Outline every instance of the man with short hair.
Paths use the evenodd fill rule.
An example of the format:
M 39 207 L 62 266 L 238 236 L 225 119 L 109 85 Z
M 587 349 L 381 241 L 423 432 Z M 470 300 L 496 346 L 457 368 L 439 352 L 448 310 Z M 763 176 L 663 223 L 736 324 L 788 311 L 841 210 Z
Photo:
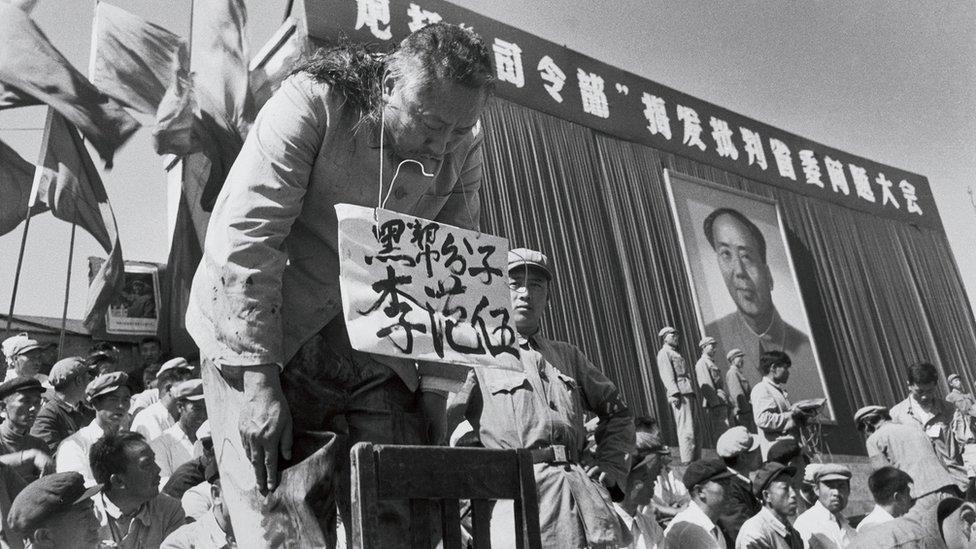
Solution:
M 767 462 L 757 470 L 752 481 L 752 489 L 754 496 L 761 502 L 762 507 L 756 515 L 745 521 L 740 529 L 735 541 L 735 549 L 804 549 L 804 544 L 800 535 L 791 524 L 790 517 L 796 514 L 797 508 L 796 494 L 792 479 L 798 473 L 794 467 L 775 462 Z
M 614 508 L 633 539 L 629 545 L 619 545 L 620 548 L 635 549 L 658 549 L 662 547 L 664 536 L 663 530 L 653 518 L 641 512 L 640 508 L 649 505 L 654 491 L 654 484 L 663 464 L 662 456 L 669 454 L 670 450 L 657 436 L 649 434 L 637 442 L 635 455 L 631 458 L 631 466 L 624 489 L 624 500 L 614 503 Z
M 691 497 L 691 502 L 686 509 L 676 515 L 671 521 L 665 531 L 665 541 L 668 547 L 681 548 L 714 549 L 724 549 L 728 546 L 727 535 L 717 523 L 721 515 L 726 512 L 726 481 L 732 474 L 721 459 L 703 459 L 691 463 L 684 473 L 683 481 Z
M 150 388 L 145 382 L 146 379 L 155 379 L 156 374 L 161 366 L 161 346 L 159 338 L 151 335 L 140 340 L 138 349 L 141 362 L 140 366 L 130 373 L 130 377 L 140 380 L 141 387 L 140 391 Z
M 161 471 L 161 476 L 164 484 L 179 466 L 193 459 L 197 431 L 207 419 L 207 411 L 204 400 L 203 383 L 199 378 L 182 382 L 173 388 L 171 392 L 177 403 L 179 411 L 179 420 L 150 443 Z
M 863 518 L 857 526 L 856 530 L 859 534 L 871 527 L 888 522 L 907 513 L 915 503 L 911 495 L 912 479 L 908 474 L 901 470 L 890 466 L 884 466 L 872 472 L 868 480 L 869 489 L 875 502 L 875 506 L 870 513 Z
M 542 320 L 549 306 L 553 276 L 547 256 L 537 251 L 520 248 L 509 251 L 508 272 L 514 324 L 518 333 L 523 371 L 475 368 L 469 373 L 463 391 L 468 399 L 457 401 L 483 446 L 496 449 L 531 448 L 536 463 L 535 476 L 538 494 L 542 545 L 548 547 L 574 547 L 626 543 L 627 536 L 613 507 L 609 490 L 622 496 L 622 487 L 628 475 L 627 458 L 634 451 L 635 439 L 633 417 L 614 384 L 573 345 L 544 337 L 541 333 Z M 595 465 L 588 471 L 580 464 L 580 455 L 586 444 L 583 415 L 586 411 L 597 416 Z M 509 504 L 505 504 L 501 518 L 496 505 L 491 528 L 501 534 L 514 532 L 514 517 L 508 514 Z
M 138 432 L 151 442 L 176 423 L 179 417 L 179 408 L 177 400 L 172 393 L 172 389 L 181 382 L 191 379 L 193 372 L 187 361 L 181 357 L 176 357 L 163 364 L 157 375 L 157 382 L 158 400 L 150 404 L 136 413 L 133 419 L 130 430 Z
M 759 366 L 763 379 L 751 390 L 750 399 L 755 423 L 759 431 L 760 446 L 763 458 L 767 456 L 769 448 L 776 440 L 786 436 L 796 436 L 798 424 L 808 415 L 798 406 L 790 403 L 785 386 L 790 377 L 791 359 L 786 353 L 779 351 L 772 351 L 761 354 Z
M 817 471 L 814 479 L 817 502 L 809 509 L 796 518 L 793 526 L 800 534 L 805 546 L 810 549 L 844 549 L 850 544 L 856 533 L 842 513 L 846 507 L 849 500 L 851 471 L 847 466 L 838 464 L 823 464 Z
M 29 434 L 41 405 L 41 396 L 45 389 L 35 377 L 17 377 L 0 384 L 0 401 L 5 419 L 0 425 L 0 455 L 15 454 L 23 452 L 38 453 L 47 456 L 48 450 L 47 444 L 42 440 Z M 47 463 L 41 471 L 34 465 L 33 460 L 27 460 L 12 470 L 21 478 L 25 484 L 37 479 L 42 473 L 53 468 L 51 460 L 47 457 Z
M 17 534 L 33 549 L 96 549 L 101 548 L 98 521 L 93 511 L 92 497 L 102 489 L 97 485 L 86 489 L 83 477 L 78 472 L 63 472 L 44 476 L 25 487 L 13 500 L 6 521 L 9 531 L 5 532 L 9 539 Z
M 696 404 L 695 393 L 686 361 L 677 350 L 679 345 L 678 332 L 674 327 L 666 326 L 660 330 L 658 335 L 662 341 L 662 346 L 657 355 L 658 373 L 666 392 L 675 424 L 681 461 L 686 464 L 698 459 L 699 451 L 695 423 Z
M 230 515 L 222 496 L 219 472 L 215 462 L 208 465 L 206 472 L 206 480 L 213 503 L 212 507 L 193 522 L 183 525 L 167 537 L 161 545 L 161 549 L 189 549 L 198 548 L 219 549 L 231 549 L 237 547 L 230 519 Z
M 185 516 L 178 501 L 159 492 L 160 476 L 152 450 L 139 433 L 126 432 L 108 433 L 93 444 L 90 453 L 90 466 L 96 481 L 104 487 L 95 502 L 95 510 L 100 523 L 100 537 L 112 540 L 118 549 L 157 549 L 164 539 L 183 524 Z
M 196 434 L 201 446 L 201 455 L 193 460 L 180 466 L 163 488 L 163 492 L 180 500 L 181 504 L 188 519 L 195 520 L 210 510 L 213 504 L 213 498 L 209 484 L 206 480 L 206 470 L 212 464 L 216 465 L 211 433 L 209 427 L 209 422 L 204 422 Z M 183 474 L 182 480 L 178 477 Z
M 695 366 L 695 372 L 702 398 L 702 407 L 706 411 L 713 439 L 716 440 L 729 426 L 729 398 L 724 385 L 724 377 L 719 366 L 715 363 L 714 358 L 717 343 L 714 337 L 706 336 L 699 343 L 701 355 Z
M 926 362 L 916 362 L 907 368 L 908 386 L 908 396 L 890 409 L 889 413 L 893 421 L 918 428 L 926 434 L 942 460 L 950 468 L 956 467 L 962 472 L 962 468 L 956 465 L 956 456 L 960 453 L 949 429 L 953 411 L 940 396 L 938 387 L 939 375 L 935 366 Z
M 86 387 L 92 379 L 90 368 L 84 358 L 75 356 L 63 359 L 54 364 L 49 377 L 49 382 L 55 391 L 53 397 L 43 404 L 31 429 L 31 434 L 46 442 L 50 455 L 55 455 L 58 447 L 63 440 L 89 423 L 94 419 L 94 412 L 84 404 Z
M 45 358 L 46 350 L 52 345 L 42 343 L 29 337 L 28 333 L 23 332 L 3 340 L 2 347 L 7 363 L 7 368 L 3 382 L 8 381 L 16 377 L 29 377 L 37 379 L 41 384 L 46 384 L 48 377 L 43 372 L 45 365 Z
M 747 431 L 745 427 L 737 426 L 726 431 L 719 438 L 716 445 L 716 452 L 726 465 L 732 475 L 726 485 L 726 509 L 719 518 L 719 524 L 728 535 L 730 540 L 735 540 L 743 523 L 760 511 L 761 505 L 753 493 L 750 476 L 760 465 L 759 443 L 758 438 Z
M 726 358 L 730 366 L 726 374 L 726 388 L 728 392 L 729 400 L 734 412 L 735 423 L 744 427 L 751 432 L 756 431 L 750 398 L 752 386 L 742 370 L 744 359 L 744 353 L 739 349 L 732 349 L 727 353 Z
M 127 376 L 122 371 L 99 375 L 86 386 L 86 398 L 95 411 L 95 417 L 89 424 L 67 438 L 60 444 L 56 457 L 57 472 L 76 471 L 84 475 L 87 485 L 94 485 L 95 479 L 89 461 L 89 451 L 93 444 L 104 435 L 118 432 L 126 418 L 131 391 L 127 385 Z

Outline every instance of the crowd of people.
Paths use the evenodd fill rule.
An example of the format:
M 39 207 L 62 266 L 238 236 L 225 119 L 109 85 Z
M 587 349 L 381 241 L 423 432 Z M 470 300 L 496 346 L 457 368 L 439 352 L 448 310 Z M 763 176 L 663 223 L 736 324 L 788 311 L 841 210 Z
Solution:
M 56 359 L 58 350 L 20 333 L 2 342 L 8 370 L 0 389 L 0 506 L 4 545 L 11 547 L 266 547 L 311 532 L 281 532 L 280 509 L 267 508 L 267 494 L 278 488 L 282 471 L 341 439 L 341 451 L 360 441 L 388 444 L 433 444 L 531 450 L 543 547 L 728 548 L 966 547 L 976 513 L 971 503 L 976 466 L 976 401 L 957 376 L 949 376 L 950 394 L 940 398 L 938 370 L 928 362 L 909 365 L 906 400 L 892 407 L 864 406 L 853 416 L 874 469 L 867 478 L 811 449 L 800 434 L 818 416 L 818 404 L 791 402 L 788 391 L 793 357 L 767 345 L 754 364 L 737 348 L 717 357 L 721 342 L 706 334 L 694 367 L 685 359 L 676 328 L 662 327 L 656 370 L 646 373 L 664 388 L 678 444 L 679 469 L 662 439 L 660 418 L 636 417 L 615 384 L 576 347 L 542 333 L 558 274 L 543 251 L 517 247 L 509 252 L 507 272 L 522 371 L 472 368 L 463 383 L 449 384 L 409 356 L 392 358 L 353 349 L 342 312 L 335 206 L 339 203 L 373 204 L 378 178 L 393 210 L 479 231 L 483 134 L 479 120 L 495 79 L 489 49 L 472 30 L 437 22 L 415 31 L 386 57 L 349 44 L 321 51 L 285 81 L 259 114 L 215 204 L 185 323 L 200 350 L 200 360 L 161 359 L 158 340 L 141 342 L 142 365 L 123 369 L 113 343 L 97 343 L 87 355 Z M 343 545 L 350 522 L 349 459 L 337 459 L 333 468 L 310 480 L 307 497 L 326 545 Z M 412 540 L 409 501 L 371 501 L 382 520 L 375 535 L 382 547 L 403 547 Z M 490 523 L 495 547 L 513 547 L 518 514 L 510 503 L 496 502 Z M 851 491 L 867 485 L 876 505 L 863 519 L 846 513 Z M 394 166 L 398 193 L 384 178 L 383 162 Z M 753 368 L 762 376 L 753 387 L 747 374 Z M 702 457 L 702 447 L 715 448 L 717 457 Z

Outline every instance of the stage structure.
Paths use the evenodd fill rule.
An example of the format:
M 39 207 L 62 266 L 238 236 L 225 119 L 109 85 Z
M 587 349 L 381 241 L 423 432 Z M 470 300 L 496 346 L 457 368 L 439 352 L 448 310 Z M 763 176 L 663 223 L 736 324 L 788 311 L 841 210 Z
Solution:
M 970 364 L 976 353 L 976 326 L 926 178 L 797 136 L 619 69 L 441 0 L 307 0 L 296 7 L 315 45 L 334 44 L 341 36 L 388 50 L 411 31 L 435 20 L 467 25 L 480 34 L 492 48 L 498 78 L 497 97 L 482 119 L 486 137 L 482 217 L 484 230 L 510 239 L 512 245 L 545 250 L 556 268 L 555 304 L 544 330 L 552 336 L 575 343 L 620 386 L 635 412 L 657 416 L 666 430 L 672 424 L 655 366 L 659 328 L 671 324 L 680 330 L 682 353 L 694 363 L 697 343 L 702 334 L 735 338 L 727 328 L 762 302 L 760 291 L 747 288 L 737 296 L 729 277 L 724 281 L 701 224 L 681 225 L 674 212 L 688 212 L 688 220 L 709 213 L 701 208 L 722 204 L 720 193 L 734 195 L 753 214 L 769 248 L 776 316 L 801 336 L 808 351 L 794 364 L 795 378 L 804 384 L 787 388 L 798 395 L 828 397 L 827 417 L 837 421 L 826 437 L 831 452 L 863 454 L 863 445 L 850 424 L 854 409 L 868 403 L 892 405 L 906 396 L 906 365 L 919 359 L 934 362 L 944 374 L 960 373 L 968 385 L 976 380 Z M 710 286 L 692 279 L 688 247 L 693 240 L 701 269 L 713 269 Z M 699 199 L 688 199 L 688 184 L 713 189 L 713 193 L 697 191 Z M 758 380 L 754 363 L 745 367 Z

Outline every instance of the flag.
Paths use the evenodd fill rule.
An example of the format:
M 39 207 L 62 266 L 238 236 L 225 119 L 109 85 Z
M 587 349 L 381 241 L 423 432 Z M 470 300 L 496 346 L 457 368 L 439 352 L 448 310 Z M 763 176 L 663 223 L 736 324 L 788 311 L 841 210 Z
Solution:
M 164 94 L 181 73 L 185 78 L 189 65 L 188 50 L 184 40 L 160 26 L 151 23 L 123 9 L 101 1 L 96 4 L 93 28 L 92 72 L 89 76 L 92 83 L 103 93 L 136 110 L 148 114 L 155 114 Z
M 0 141 L 0 198 L 0 236 L 14 230 L 20 223 L 26 219 L 31 193 L 33 178 L 34 166 L 2 141 Z
M 6 86 L 0 83 L 0 110 L 27 106 L 40 105 L 42 102 L 28 95 L 14 87 L 10 86 Z
M 11 4 L 0 2 L 0 84 L 14 88 L 47 104 L 56 110 L 81 131 L 110 168 L 115 151 L 137 130 L 138 122 L 116 102 L 99 91 L 58 52 L 24 11 Z
M 156 123 L 153 129 L 154 150 L 161 155 L 170 154 L 178 156 L 183 156 L 199 148 L 193 137 L 199 114 L 194 94 L 192 88 L 192 75 L 181 72 L 168 88 L 159 105 L 156 112 Z
M 34 8 L 39 0 L 3 0 L 7 3 L 17 7 L 23 11 L 29 14 Z
M 35 173 L 36 199 L 52 212 L 55 217 L 77 225 L 89 232 L 108 253 L 108 257 L 91 282 L 84 323 L 90 329 L 102 326 L 107 308 L 115 296 L 122 291 L 124 266 L 115 216 L 100 177 L 81 138 L 73 127 L 58 113 L 49 108 L 41 152 L 42 156 Z
M 255 56 L 250 63 L 249 72 L 250 89 L 254 103 L 254 110 L 258 111 L 277 89 L 281 83 L 293 70 L 306 53 L 307 47 L 307 37 L 302 26 L 293 18 L 289 17 Z

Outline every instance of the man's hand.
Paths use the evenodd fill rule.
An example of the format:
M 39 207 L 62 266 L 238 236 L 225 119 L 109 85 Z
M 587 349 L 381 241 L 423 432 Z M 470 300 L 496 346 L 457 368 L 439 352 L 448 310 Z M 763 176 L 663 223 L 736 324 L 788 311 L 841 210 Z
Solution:
M 46 453 L 36 449 L 25 450 L 24 461 L 30 461 L 41 476 L 55 472 L 55 461 Z
M 259 491 L 264 495 L 276 489 L 279 483 L 278 458 L 279 450 L 284 459 L 290 459 L 292 440 L 292 420 L 289 409 L 280 385 L 279 372 L 277 365 L 272 364 L 242 368 L 243 374 L 244 402 L 239 421 L 239 430 L 245 452 L 254 469 Z
M 805 416 L 809 414 L 804 410 L 797 404 L 793 404 L 790 411 L 794 418 L 801 416 Z
M 680 409 L 680 408 L 682 401 L 680 396 L 669 396 L 669 401 L 674 408 L 676 409 Z

